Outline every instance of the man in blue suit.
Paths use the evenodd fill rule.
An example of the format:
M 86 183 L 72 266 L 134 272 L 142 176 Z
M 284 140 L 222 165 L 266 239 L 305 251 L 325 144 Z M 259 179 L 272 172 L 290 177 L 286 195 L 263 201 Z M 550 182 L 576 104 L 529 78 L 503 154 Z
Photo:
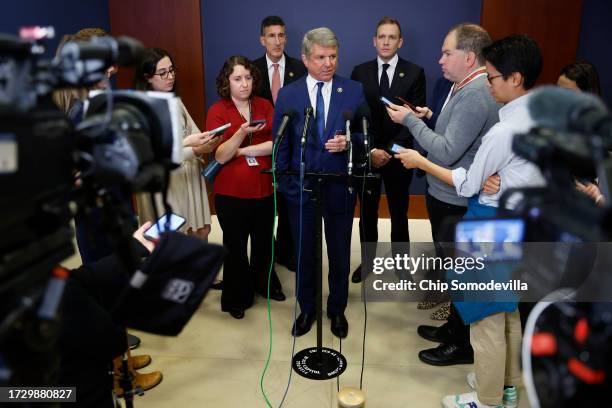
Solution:
M 301 139 L 305 118 L 305 108 L 313 107 L 313 116 L 310 122 L 305 150 L 306 172 L 346 173 L 348 160 L 345 118 L 366 103 L 361 84 L 335 75 L 338 59 L 338 42 L 334 33 L 328 28 L 317 28 L 306 33 L 302 43 L 302 60 L 308 71 L 308 75 L 280 89 L 275 109 L 273 132 L 276 134 L 284 113 L 291 109 L 298 113 L 287 128 L 285 137 L 277 152 L 277 169 L 298 171 L 300 167 L 301 151 Z M 324 180 L 321 190 L 322 200 L 321 204 L 324 220 L 329 266 L 328 280 L 330 291 L 327 304 L 327 314 L 331 321 L 331 330 L 339 339 L 348 335 L 348 323 L 344 314 L 347 303 L 351 233 L 356 194 L 349 192 L 348 180 L 339 178 L 335 180 Z M 308 332 L 315 319 L 314 206 L 308 191 L 312 189 L 314 180 L 306 178 L 303 192 L 298 177 L 286 176 L 279 180 L 279 190 L 284 196 L 288 204 L 290 223 L 296 246 L 301 241 L 301 267 L 297 284 L 301 313 L 295 322 L 292 330 L 293 336 L 300 336 Z M 302 239 L 300 239 L 300 201 L 302 205 Z

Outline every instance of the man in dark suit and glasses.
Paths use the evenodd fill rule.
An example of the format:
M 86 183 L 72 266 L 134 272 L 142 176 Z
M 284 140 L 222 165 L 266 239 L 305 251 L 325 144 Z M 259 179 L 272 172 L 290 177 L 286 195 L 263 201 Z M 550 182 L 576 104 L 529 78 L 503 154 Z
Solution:
M 373 171 L 380 173 L 381 178 L 368 188 L 366 193 L 362 196 L 362 191 L 358 188 L 362 212 L 360 223 L 360 234 L 361 242 L 378 242 L 377 222 L 382 180 L 385 187 L 391 221 L 391 242 L 409 242 L 408 220 L 407 215 L 409 200 L 409 189 L 414 171 L 403 168 L 401 163 L 390 155 L 390 148 L 395 144 L 405 148 L 413 148 L 413 137 L 407 128 L 394 123 L 390 120 L 380 99 L 382 95 L 394 103 L 403 104 L 401 98 L 416 106 L 424 106 L 426 102 L 426 82 L 423 68 L 399 57 L 397 51 L 404 45 L 399 22 L 391 17 L 383 17 L 378 23 L 373 43 L 377 51 L 377 58 L 356 66 L 351 75 L 351 79 L 361 82 L 372 114 L 370 129 L 372 150 L 371 157 Z M 355 284 L 361 281 L 361 265 L 353 274 L 352 280 Z
M 254 64 L 259 70 L 262 75 L 259 88 L 255 90 L 255 94 L 268 100 L 275 106 L 280 88 L 305 75 L 307 70 L 302 62 L 285 54 L 284 50 L 287 40 L 284 21 L 279 16 L 268 16 L 262 20 L 261 25 L 260 42 L 266 50 L 266 55 L 254 60 Z M 295 270 L 296 261 L 294 255 L 294 247 L 288 220 L 286 203 L 283 195 L 277 195 L 278 227 L 277 231 L 276 258 L 278 263 L 284 265 L 291 270 Z

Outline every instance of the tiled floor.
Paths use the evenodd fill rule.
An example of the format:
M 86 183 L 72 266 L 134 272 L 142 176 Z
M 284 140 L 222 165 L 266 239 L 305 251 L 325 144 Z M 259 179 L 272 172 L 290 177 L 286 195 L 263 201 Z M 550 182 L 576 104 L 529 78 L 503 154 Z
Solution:
M 266 300 L 260 297 L 242 320 L 236 320 L 220 310 L 220 291 L 211 291 L 184 331 L 177 338 L 163 337 L 137 332 L 143 342 L 136 354 L 146 353 L 153 357 L 153 363 L 142 371 L 162 370 L 164 377 L 162 383 L 136 400 L 136 404 L 151 407 L 220 407 L 224 408 L 267 407 L 260 386 L 260 380 L 269 349 L 269 338 Z M 443 395 L 469 391 L 465 378 L 472 366 L 432 367 L 421 363 L 416 355 L 419 350 L 436 345 L 417 336 L 416 327 L 420 324 L 439 324 L 429 319 L 430 311 L 417 311 L 415 303 L 372 302 L 367 304 L 366 359 L 362 386 L 367 396 L 367 408 L 439 407 Z M 294 318 L 294 274 L 281 267 L 276 267 L 288 299 L 284 302 L 271 302 L 272 331 L 272 348 L 271 361 L 262 384 L 272 407 L 279 407 L 289 379 L 293 338 L 289 332 Z M 339 379 L 339 387 L 359 387 L 362 352 L 364 312 L 359 285 L 350 284 L 349 306 L 346 313 L 349 324 L 349 335 L 340 345 L 338 339 L 330 333 L 328 319 L 323 320 L 323 345 L 338 350 L 341 346 L 348 363 L 347 370 Z M 336 408 L 337 380 L 319 381 L 306 380 L 293 372 L 290 387 L 282 407 L 293 408 Z M 421 242 L 431 241 L 430 223 L 426 220 L 410 220 L 411 240 Z M 316 345 L 316 327 L 296 340 L 295 351 Z M 360 262 L 359 255 L 358 223 L 355 219 L 352 244 L 351 271 Z M 379 232 L 382 240 L 389 236 L 389 220 L 379 220 Z M 215 219 L 210 241 L 221 242 L 221 231 Z M 528 406 L 524 397 L 520 406 Z M 78 258 L 69 262 L 78 265 Z

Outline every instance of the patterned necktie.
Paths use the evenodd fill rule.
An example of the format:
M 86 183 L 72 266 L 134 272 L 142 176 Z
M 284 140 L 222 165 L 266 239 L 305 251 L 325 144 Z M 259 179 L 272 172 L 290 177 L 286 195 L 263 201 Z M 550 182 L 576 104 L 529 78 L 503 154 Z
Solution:
M 324 137 L 325 119 L 325 108 L 324 101 L 322 93 L 322 88 L 324 84 L 323 82 L 317 82 L 317 86 L 318 88 L 317 92 L 316 105 L 316 118 L 317 132 L 322 143 L 325 143 Z
M 383 69 L 380 81 L 379 91 L 381 96 L 383 96 L 389 98 L 390 90 L 389 78 L 388 77 L 387 70 L 390 66 L 391 65 L 386 63 L 382 65 Z
M 272 65 L 274 69 L 272 76 L 271 91 L 274 105 L 276 102 L 280 88 L 281 88 L 280 79 L 279 64 L 277 63 L 272 64 Z

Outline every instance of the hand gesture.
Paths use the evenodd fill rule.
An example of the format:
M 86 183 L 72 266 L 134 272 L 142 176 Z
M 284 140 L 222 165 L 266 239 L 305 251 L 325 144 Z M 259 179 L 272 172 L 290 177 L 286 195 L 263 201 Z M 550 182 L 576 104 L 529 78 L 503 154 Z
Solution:
M 336 134 L 333 139 L 329 139 L 325 144 L 325 148 L 328 152 L 333 153 L 337 153 L 341 152 L 345 150 L 347 146 L 346 136 L 342 134 Z

